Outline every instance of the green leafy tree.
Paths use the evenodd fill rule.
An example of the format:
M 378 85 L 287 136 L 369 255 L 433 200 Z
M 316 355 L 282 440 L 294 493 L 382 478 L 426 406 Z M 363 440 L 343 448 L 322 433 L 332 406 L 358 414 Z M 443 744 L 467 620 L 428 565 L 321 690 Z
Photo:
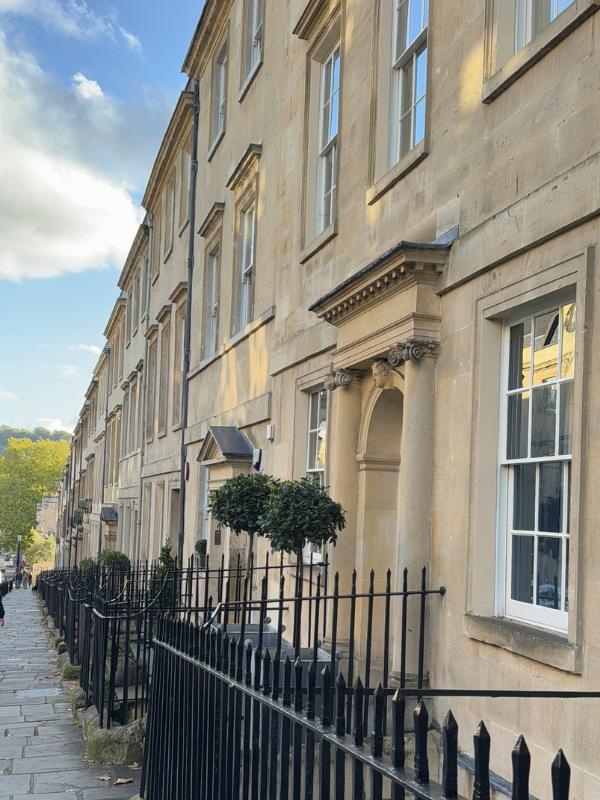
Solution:
M 107 568 L 115 568 L 116 570 L 125 571 L 129 569 L 130 563 L 128 556 L 124 553 L 119 551 L 103 550 L 100 555 L 99 559 L 99 563 Z
M 158 565 L 154 573 L 150 582 L 150 599 L 153 600 L 160 594 L 157 605 L 161 608 L 169 608 L 172 604 L 176 562 L 170 542 L 166 542 L 161 548 L 158 561 Z
M 56 541 L 53 536 L 46 536 L 34 528 L 30 533 L 30 536 L 23 548 L 23 555 L 28 564 L 33 566 L 37 564 L 51 564 L 54 562 Z
M 230 479 L 211 494 L 209 509 L 219 524 L 229 528 L 237 535 L 247 533 L 249 537 L 249 545 L 247 557 L 247 566 L 249 567 L 253 552 L 255 536 L 262 536 L 262 522 L 271 496 L 277 484 L 273 477 L 265 474 L 256 472 L 251 474 L 242 474 Z
M 310 544 L 320 547 L 327 543 L 336 544 L 338 535 L 346 526 L 345 513 L 340 504 L 331 499 L 325 489 L 306 476 L 299 480 L 278 481 L 275 488 L 270 494 L 261 523 L 262 534 L 269 539 L 272 549 L 296 555 L 300 572 L 303 564 L 302 552 L 305 545 Z
M 34 442 L 29 439 L 18 439 L 10 438 L 4 452 L 0 457 L 0 545 L 5 549 L 15 551 L 17 538 L 19 534 L 23 537 L 23 545 L 25 549 L 31 539 L 36 517 L 36 507 L 46 492 L 55 491 L 68 454 L 69 446 L 68 441 L 57 441 L 41 440 Z
M 71 441 L 71 434 L 64 431 L 51 431 L 42 427 L 35 427 L 32 431 L 20 428 L 16 428 L 6 425 L 0 425 L 0 455 L 7 448 L 9 438 L 24 439 L 28 439 L 32 441 L 45 440 L 56 441 L 60 440 Z

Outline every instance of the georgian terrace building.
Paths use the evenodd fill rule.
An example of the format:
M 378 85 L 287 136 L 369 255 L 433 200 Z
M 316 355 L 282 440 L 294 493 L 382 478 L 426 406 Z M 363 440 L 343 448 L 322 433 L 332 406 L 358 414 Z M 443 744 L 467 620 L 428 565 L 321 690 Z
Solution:
M 185 558 L 204 537 L 211 557 L 233 560 L 246 544 L 215 527 L 208 512 L 208 492 L 228 477 L 256 466 L 281 478 L 314 475 L 347 510 L 348 527 L 328 557 L 345 580 L 354 568 L 363 588 L 371 571 L 429 568 L 431 583 L 447 587 L 447 595 L 428 621 L 427 664 L 431 686 L 480 689 L 592 689 L 598 686 L 600 638 L 593 619 L 600 568 L 594 559 L 600 470 L 595 420 L 599 418 L 596 262 L 599 204 L 597 1 L 593 0 L 289 0 L 207 0 L 183 64 L 190 81 L 178 103 L 154 166 L 144 201 L 148 214 L 119 282 L 121 294 L 106 331 L 114 366 L 107 424 L 125 447 L 105 486 L 103 506 L 113 505 L 119 521 L 116 545 L 134 557 L 155 558 L 163 541 L 178 543 L 182 422 L 185 448 Z M 535 760 L 531 792 L 548 797 L 547 776 L 540 768 L 560 745 L 570 752 L 574 796 L 593 798 L 600 794 L 596 710 L 582 702 L 472 699 L 452 703 L 461 715 L 461 749 L 472 754 L 470 732 L 481 717 L 492 721 L 493 769 L 506 764 L 518 729 L 545 758 Z M 186 308 L 190 310 L 189 372 L 183 374 Z M 447 703 L 435 700 L 434 719 L 443 719 Z M 189 175 L 195 175 L 196 201 L 191 209 Z M 192 282 L 187 286 L 186 258 L 192 253 Z M 198 85 L 197 139 L 193 95 Z M 182 391 L 190 405 L 182 418 Z

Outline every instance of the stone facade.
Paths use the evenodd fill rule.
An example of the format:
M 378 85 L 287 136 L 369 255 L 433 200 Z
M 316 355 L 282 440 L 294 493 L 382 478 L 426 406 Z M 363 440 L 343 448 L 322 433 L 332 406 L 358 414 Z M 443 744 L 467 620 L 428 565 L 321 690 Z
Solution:
M 430 583 L 448 587 L 444 600 L 431 615 L 426 658 L 431 685 L 443 687 L 592 690 L 600 674 L 600 638 L 592 617 L 600 576 L 594 554 L 599 520 L 595 489 L 600 477 L 596 422 L 600 417 L 596 266 L 599 226 L 598 72 L 596 0 L 554 3 L 548 20 L 527 20 L 522 32 L 513 2 L 430 0 L 428 18 L 423 3 L 401 45 L 389 42 L 396 5 L 392 0 L 265 0 L 255 31 L 247 31 L 249 0 L 207 0 L 183 66 L 191 81 L 182 94 L 158 154 L 143 202 L 147 213 L 119 281 L 120 294 L 106 329 L 107 346 L 94 373 L 61 491 L 63 564 L 69 559 L 67 503 L 78 505 L 91 457 L 95 461 L 90 513 L 84 515 L 79 553 L 94 555 L 99 545 L 124 549 L 133 557 L 155 558 L 167 539 L 176 547 L 179 523 L 182 371 L 185 309 L 191 308 L 185 474 L 186 484 L 184 558 L 192 555 L 197 538 L 207 538 L 210 556 L 231 558 L 244 544 L 216 535 L 205 507 L 207 493 L 229 476 L 252 469 L 250 458 L 227 457 L 210 436 L 210 426 L 236 426 L 261 453 L 261 469 L 285 479 L 317 471 L 348 513 L 348 527 L 330 558 L 343 577 L 356 567 L 363 589 L 371 567 L 379 574 L 429 566 Z M 600 763 L 596 749 L 597 715 L 586 701 L 458 700 L 452 706 L 461 723 L 461 747 L 472 752 L 470 733 L 481 717 L 491 721 L 494 770 L 503 773 L 518 730 L 545 757 L 533 759 L 532 794 L 549 797 L 546 764 L 559 746 L 572 758 L 574 797 L 600 795 Z M 196 80 L 200 99 L 196 165 L 192 137 Z M 308 415 L 322 392 L 327 414 L 315 428 Z M 117 530 L 100 520 L 106 505 L 118 510 Z M 107 404 L 98 399 L 105 371 L 112 375 Z M 193 237 L 193 280 L 188 287 L 189 236 Z M 394 91 L 415 76 L 408 100 Z M 196 203 L 190 208 L 189 175 L 196 175 Z M 113 465 L 101 480 L 110 436 Z M 85 423 L 91 407 L 97 409 L 94 429 Z M 434 717 L 442 720 L 447 703 L 438 701 Z M 131 384 L 137 386 L 131 434 Z

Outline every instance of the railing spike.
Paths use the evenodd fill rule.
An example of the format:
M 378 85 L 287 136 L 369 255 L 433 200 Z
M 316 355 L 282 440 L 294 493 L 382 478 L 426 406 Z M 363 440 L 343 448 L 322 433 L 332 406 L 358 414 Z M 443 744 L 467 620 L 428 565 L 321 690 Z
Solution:
M 569 796 L 571 768 L 561 748 L 558 752 L 552 764 L 551 774 L 552 778 L 552 784 L 553 800 L 568 800 Z
M 490 800 L 489 758 L 490 756 L 490 737 L 486 727 L 482 720 L 474 733 L 474 756 L 475 770 L 473 790 L 473 800 Z
M 458 771 L 457 767 L 458 747 L 458 725 L 450 709 L 446 716 L 443 727 L 443 773 L 442 780 L 444 797 L 448 800 L 455 800 L 458 796 Z
M 425 703 L 421 699 L 417 704 L 413 713 L 415 736 L 415 753 L 414 760 L 415 780 L 420 784 L 425 784 L 429 783 L 429 770 L 427 748 L 427 736 L 429 721 L 429 717 Z
M 513 779 L 512 796 L 512 800 L 529 800 L 529 776 L 531 760 L 530 753 L 526 743 L 525 738 L 521 735 L 518 739 L 512 752 Z

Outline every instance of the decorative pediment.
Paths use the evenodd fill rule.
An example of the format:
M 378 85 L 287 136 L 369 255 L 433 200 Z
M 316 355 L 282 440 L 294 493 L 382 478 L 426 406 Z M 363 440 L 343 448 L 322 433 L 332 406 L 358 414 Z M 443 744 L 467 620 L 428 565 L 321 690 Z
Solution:
M 235 426 L 210 426 L 200 449 L 197 460 L 201 463 L 219 460 L 236 461 L 252 461 L 254 448 L 247 436 Z
M 215 202 L 200 225 L 198 232 L 201 237 L 205 238 L 209 238 L 213 232 L 222 222 L 225 208 L 225 204 L 222 202 Z
M 262 145 L 257 143 L 250 143 L 246 150 L 230 174 L 227 180 L 226 185 L 228 189 L 237 194 L 248 184 L 256 174 L 262 151 Z
M 401 292 L 417 284 L 435 284 L 446 266 L 449 246 L 445 244 L 412 243 L 402 241 L 377 259 L 358 270 L 308 307 L 322 319 L 336 326 L 395 293 Z

